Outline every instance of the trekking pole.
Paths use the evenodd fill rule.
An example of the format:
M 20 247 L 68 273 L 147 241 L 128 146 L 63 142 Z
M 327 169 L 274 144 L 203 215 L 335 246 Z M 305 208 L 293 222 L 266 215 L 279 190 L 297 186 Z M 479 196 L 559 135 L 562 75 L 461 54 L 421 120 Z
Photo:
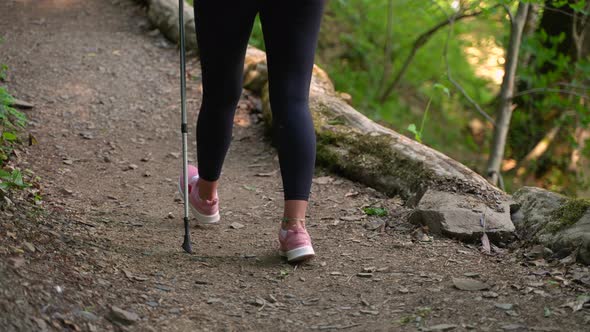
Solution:
M 187 136 L 188 134 L 186 108 L 186 86 L 185 67 L 186 63 L 185 54 L 184 18 L 184 0 L 179 0 L 179 13 L 180 59 L 180 70 L 181 104 L 181 127 L 182 141 L 183 163 L 183 180 L 184 210 L 184 239 L 182 247 L 187 253 L 192 253 L 189 224 L 189 211 L 188 174 L 187 170 L 188 166 Z

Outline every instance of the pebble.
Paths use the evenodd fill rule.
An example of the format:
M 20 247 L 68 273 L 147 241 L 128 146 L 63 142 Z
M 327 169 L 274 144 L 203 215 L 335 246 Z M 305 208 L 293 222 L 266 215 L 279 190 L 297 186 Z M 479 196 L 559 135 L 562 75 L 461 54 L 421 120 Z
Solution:
M 361 273 L 363 272 L 359 273 L 358 272 L 357 276 L 363 278 L 369 278 L 373 277 L 373 274 L 371 273 Z
M 94 138 L 93 134 L 90 132 L 82 132 L 81 131 L 80 136 L 85 139 L 90 140 Z
M 491 292 L 483 292 L 482 295 L 483 298 L 496 298 L 500 295 L 497 293 L 493 292 L 489 291 Z
M 505 331 L 512 331 L 521 330 L 525 330 L 528 328 L 524 325 L 518 324 L 507 324 L 509 325 L 505 325 L 501 326 L 501 329 Z
M 451 324 L 439 324 L 426 328 L 427 329 L 423 329 L 423 331 L 447 331 L 452 330 L 457 328 L 457 325 Z
M 224 302 L 221 300 L 223 299 L 218 298 L 214 298 L 212 297 L 207 299 L 207 304 L 211 304 Z
M 24 243 L 23 241 L 23 245 L 26 250 L 32 253 L 36 251 L 36 249 L 34 245 L 32 243 L 25 241 Z
M 504 310 L 512 310 L 514 306 L 512 305 L 514 304 L 504 303 L 495 303 L 495 307 Z
M 180 157 L 180 153 L 176 152 L 171 152 L 166 156 L 168 157 L 175 158 L 173 159 L 178 159 Z
M 362 309 L 358 311 L 361 312 L 359 313 L 370 315 L 378 315 L 379 313 L 379 311 L 373 310 L 368 310 Z
M 172 288 L 168 287 L 164 285 L 157 284 L 156 283 L 155 288 L 163 291 L 168 292 L 172 291 Z
M 246 226 L 243 225 L 243 224 L 236 222 L 230 224 L 230 228 L 235 229 L 240 229 Z

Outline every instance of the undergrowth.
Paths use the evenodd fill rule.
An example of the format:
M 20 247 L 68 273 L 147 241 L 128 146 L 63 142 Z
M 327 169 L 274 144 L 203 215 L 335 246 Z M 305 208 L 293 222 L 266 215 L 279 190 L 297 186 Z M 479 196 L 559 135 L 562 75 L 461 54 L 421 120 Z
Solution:
M 0 196 L 11 190 L 18 189 L 22 189 L 29 186 L 23 179 L 23 175 L 20 169 L 9 165 L 10 157 L 12 156 L 15 149 L 21 143 L 19 134 L 26 124 L 26 115 L 12 107 L 14 100 L 12 96 L 7 90 L 5 86 L 0 86 Z M 8 67 L 4 64 L 0 64 L 0 82 L 6 81 Z M 0 43 L 3 41 L 0 38 Z

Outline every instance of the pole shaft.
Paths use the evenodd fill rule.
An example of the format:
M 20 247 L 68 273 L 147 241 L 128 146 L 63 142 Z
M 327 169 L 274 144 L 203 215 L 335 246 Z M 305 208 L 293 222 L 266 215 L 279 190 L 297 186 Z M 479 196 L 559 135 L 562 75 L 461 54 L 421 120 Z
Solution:
M 184 227 L 185 231 L 184 240 L 182 247 L 186 252 L 191 253 L 192 251 L 190 241 L 189 216 L 188 174 L 188 145 L 187 140 L 188 132 L 187 128 L 186 95 L 186 65 L 185 46 L 184 23 L 184 0 L 179 0 L 179 24 L 180 46 L 180 79 L 181 101 L 181 123 L 182 143 L 183 165 L 183 186 L 184 208 Z

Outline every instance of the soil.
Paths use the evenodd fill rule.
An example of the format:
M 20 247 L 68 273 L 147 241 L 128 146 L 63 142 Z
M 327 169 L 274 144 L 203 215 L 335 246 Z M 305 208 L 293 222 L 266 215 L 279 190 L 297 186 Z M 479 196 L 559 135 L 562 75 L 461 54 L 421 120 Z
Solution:
M 0 213 L 0 331 L 82 330 L 87 331 L 263 331 L 338 330 L 355 331 L 478 330 L 585 331 L 590 323 L 590 310 L 570 303 L 589 293 L 588 268 L 574 264 L 560 264 L 524 258 L 521 250 L 504 249 L 493 255 L 483 254 L 478 246 L 426 235 L 405 223 L 407 212 L 399 198 L 387 198 L 374 190 L 318 169 L 312 192 L 308 223 L 318 257 L 305 265 L 288 265 L 275 253 L 278 223 L 282 210 L 282 191 L 276 153 L 264 134 L 257 98 L 245 91 L 236 119 L 233 143 L 224 167 L 220 192 L 222 207 L 221 226 L 191 227 L 194 255 L 182 252 L 182 205 L 176 184 L 181 167 L 178 50 L 147 24 L 144 9 L 133 1 L 75 0 L 6 0 L 0 2 L 0 62 L 10 66 L 6 86 L 16 97 L 35 103 L 35 108 L 26 112 L 31 122 L 27 130 L 38 142 L 14 156 L 20 167 L 31 169 L 39 178 L 43 200 L 39 206 L 13 199 L 14 204 L 4 201 Z M 198 61 L 192 55 L 189 68 L 189 115 L 192 134 L 200 100 Z M 464 291 L 454 286 L 453 277 L 485 282 L 484 290 Z M 362 209 L 370 205 L 388 209 L 388 216 L 367 216 Z M 191 134 L 190 156 L 195 157 L 195 145 Z

